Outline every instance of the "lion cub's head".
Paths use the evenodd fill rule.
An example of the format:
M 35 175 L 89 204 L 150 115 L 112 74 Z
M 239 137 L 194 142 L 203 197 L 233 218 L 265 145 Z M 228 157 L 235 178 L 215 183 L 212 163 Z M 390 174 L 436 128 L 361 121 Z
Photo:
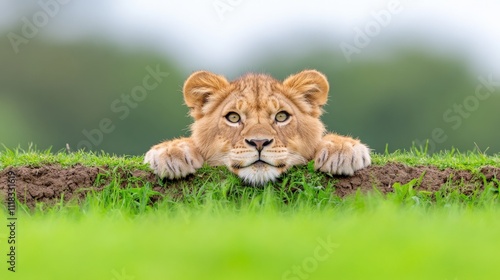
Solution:
M 190 114 L 195 120 L 191 127 L 192 138 L 205 160 L 209 165 L 225 165 L 233 172 L 250 184 L 262 184 L 270 180 L 274 180 L 293 165 L 303 164 L 311 160 L 324 132 L 324 127 L 319 118 L 322 112 L 321 107 L 326 103 L 329 87 L 327 80 L 323 74 L 313 70 L 307 70 L 289 77 L 282 82 L 261 74 L 249 74 L 229 83 L 224 77 L 205 71 L 194 72 L 186 81 L 183 90 L 185 102 L 191 110 Z

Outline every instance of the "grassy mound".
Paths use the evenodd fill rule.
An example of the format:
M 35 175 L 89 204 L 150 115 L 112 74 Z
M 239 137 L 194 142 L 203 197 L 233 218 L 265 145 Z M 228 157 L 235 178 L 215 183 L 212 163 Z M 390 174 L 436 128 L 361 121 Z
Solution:
M 14 232 L 4 225 L 0 231 L 1 279 L 332 279 L 495 279 L 496 255 L 500 248 L 496 235 L 500 230 L 497 170 L 500 166 L 500 156 L 488 156 L 478 153 L 447 152 L 430 156 L 414 148 L 410 151 L 375 156 L 371 173 L 386 166 L 403 166 L 404 174 L 416 174 L 407 182 L 398 182 L 396 175 L 387 192 L 374 188 L 370 191 L 355 190 L 342 196 L 335 192 L 348 186 L 338 186 L 344 178 L 315 173 L 307 166 L 292 169 L 278 182 L 259 188 L 245 186 L 224 168 L 205 167 L 186 180 L 162 181 L 152 175 L 139 157 L 126 157 L 78 152 L 70 154 L 32 151 L 6 150 L 0 153 L 0 172 L 6 174 L 14 170 L 14 183 L 4 182 L 10 177 L 1 177 L 4 186 L 18 189 L 42 181 L 49 185 L 62 177 L 51 175 L 66 168 L 65 178 L 76 184 L 81 173 L 85 186 L 81 189 L 75 187 L 73 198 L 43 201 L 50 194 L 44 189 L 38 192 L 26 187 L 25 192 L 40 198 L 31 204 L 18 199 L 12 214 L 5 194 L 0 220 L 7 224 L 15 222 Z M 430 191 L 422 188 L 428 175 L 446 171 L 456 180 L 445 180 L 439 189 Z M 11 246 L 15 246 L 15 272 L 9 271 Z M 59 186 L 71 190 L 75 185 L 68 184 Z M 93 178 L 89 170 L 97 172 Z

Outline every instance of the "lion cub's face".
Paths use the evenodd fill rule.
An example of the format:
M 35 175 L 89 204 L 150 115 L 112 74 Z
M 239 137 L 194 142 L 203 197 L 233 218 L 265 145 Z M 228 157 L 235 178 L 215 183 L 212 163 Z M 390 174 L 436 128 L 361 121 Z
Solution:
M 312 159 L 316 148 L 320 142 L 325 128 L 319 119 L 321 112 L 321 106 L 326 103 L 328 91 L 328 83 L 325 77 L 317 71 L 309 70 L 289 77 L 282 83 L 269 76 L 250 74 L 231 82 L 220 76 L 207 72 L 196 72 L 189 77 L 184 86 L 184 96 L 186 104 L 191 108 L 191 114 L 195 120 L 192 126 L 192 137 L 203 158 L 211 165 L 225 165 L 233 172 L 250 184 L 262 184 L 270 180 L 274 180 L 293 165 L 303 164 Z

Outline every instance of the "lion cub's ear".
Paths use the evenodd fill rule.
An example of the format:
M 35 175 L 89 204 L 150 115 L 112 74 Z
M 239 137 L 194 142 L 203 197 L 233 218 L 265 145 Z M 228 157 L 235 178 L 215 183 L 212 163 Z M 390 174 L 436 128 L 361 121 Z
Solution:
M 288 90 L 288 95 L 293 99 L 298 99 L 306 102 L 305 107 L 310 114 L 318 118 L 321 114 L 321 106 L 325 105 L 328 98 L 329 85 L 325 76 L 321 73 L 315 70 L 305 70 L 301 72 L 290 76 L 284 80 L 283 84 Z
M 198 119 L 204 115 L 203 108 L 211 96 L 215 95 L 225 88 L 229 86 L 229 82 L 223 76 L 217 75 L 207 71 L 199 71 L 192 73 L 185 82 L 183 87 L 183 91 L 184 99 L 186 104 L 191 110 L 191 114 L 193 118 Z

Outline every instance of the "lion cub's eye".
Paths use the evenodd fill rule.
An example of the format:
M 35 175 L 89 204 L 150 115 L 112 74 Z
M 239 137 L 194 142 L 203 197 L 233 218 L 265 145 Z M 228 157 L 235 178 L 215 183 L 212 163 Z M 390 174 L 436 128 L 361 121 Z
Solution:
M 285 111 L 281 111 L 276 114 L 275 119 L 278 122 L 284 122 L 289 119 L 290 115 L 290 114 Z
M 239 114 L 238 114 L 234 112 L 229 112 L 225 117 L 229 122 L 234 123 L 238 123 L 240 120 L 241 119 Z

